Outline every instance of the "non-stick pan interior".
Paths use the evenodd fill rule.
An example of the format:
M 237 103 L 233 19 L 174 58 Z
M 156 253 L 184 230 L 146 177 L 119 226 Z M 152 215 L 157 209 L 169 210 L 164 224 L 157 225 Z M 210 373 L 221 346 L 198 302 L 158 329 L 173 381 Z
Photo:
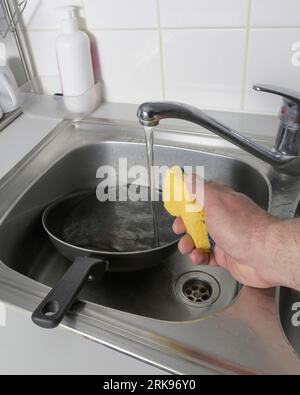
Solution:
M 97 198 L 95 190 L 91 191 L 86 191 L 61 201 L 61 202 L 52 206 L 46 213 L 45 224 L 53 235 L 67 243 L 81 248 L 98 251 L 117 252 L 132 252 L 149 250 L 154 248 L 154 235 L 151 205 L 150 201 L 112 201 L 100 202 Z M 175 241 L 176 237 L 172 231 L 172 225 L 173 219 L 165 210 L 161 201 L 157 203 L 158 219 L 159 245 L 162 246 L 167 245 Z

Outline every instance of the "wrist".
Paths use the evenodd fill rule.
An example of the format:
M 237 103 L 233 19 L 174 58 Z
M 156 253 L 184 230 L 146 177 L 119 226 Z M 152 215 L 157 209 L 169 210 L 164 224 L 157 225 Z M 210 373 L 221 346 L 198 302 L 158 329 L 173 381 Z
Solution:
M 283 286 L 295 289 L 300 291 L 300 255 L 299 251 L 300 245 L 300 220 L 293 219 L 289 220 L 283 220 L 275 219 L 270 225 L 267 232 L 265 246 L 268 258 L 267 259 L 267 269 L 269 273 L 270 280 L 274 286 Z

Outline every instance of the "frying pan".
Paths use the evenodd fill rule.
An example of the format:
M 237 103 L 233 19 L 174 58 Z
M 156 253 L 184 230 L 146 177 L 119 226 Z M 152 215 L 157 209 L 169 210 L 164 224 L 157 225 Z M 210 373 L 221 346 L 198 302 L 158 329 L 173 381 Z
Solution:
M 143 270 L 159 264 L 164 259 L 172 254 L 177 248 L 178 238 L 170 232 L 169 241 L 156 248 L 144 249 L 145 245 L 136 251 L 127 251 L 123 244 L 122 251 L 118 251 L 116 247 L 108 243 L 102 250 L 97 249 L 101 243 L 101 239 L 111 235 L 110 230 L 104 228 L 111 225 L 122 229 L 118 222 L 114 222 L 113 218 L 121 215 L 120 207 L 112 211 L 96 199 L 95 191 L 82 191 L 57 200 L 44 211 L 42 218 L 43 226 L 55 248 L 66 258 L 73 263 L 61 279 L 45 298 L 32 315 L 33 322 L 41 327 L 49 329 L 57 327 L 61 322 L 75 300 L 92 271 L 96 273 L 97 279 L 101 279 L 105 272 L 126 272 Z M 94 209 L 99 210 L 90 222 L 87 218 Z M 169 229 L 172 219 L 168 218 L 162 226 Z M 136 216 L 131 215 L 128 221 L 134 221 Z M 138 229 L 137 234 L 143 235 L 143 229 Z M 134 239 L 130 246 L 136 245 Z M 123 227 L 126 222 L 123 217 Z

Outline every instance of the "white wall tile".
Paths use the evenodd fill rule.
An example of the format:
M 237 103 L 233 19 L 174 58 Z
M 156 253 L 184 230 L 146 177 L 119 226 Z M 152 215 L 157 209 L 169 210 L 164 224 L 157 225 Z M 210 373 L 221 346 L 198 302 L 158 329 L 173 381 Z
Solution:
M 291 47 L 294 42 L 300 41 L 300 29 L 272 29 L 268 30 L 262 29 L 255 29 L 251 31 L 249 47 L 249 60 L 247 78 L 246 110 L 257 112 L 263 112 L 278 113 L 281 99 L 272 95 L 254 92 L 251 87 L 255 83 L 267 83 L 281 86 L 300 91 L 300 67 L 293 66 L 292 59 L 292 54 Z
M 89 28 L 94 29 L 121 28 L 154 28 L 158 26 L 157 9 L 157 4 L 156 0 L 84 0 L 87 22 Z
M 157 31 L 99 31 L 94 33 L 98 49 L 102 78 L 104 81 L 106 89 L 106 99 L 111 101 L 118 102 L 138 103 L 147 100 L 162 100 L 161 74 L 159 50 L 159 37 Z
M 29 0 L 23 14 L 23 22 L 27 30 L 53 30 L 61 27 L 60 20 L 56 11 L 55 12 L 55 8 L 64 6 L 71 5 L 81 8 L 81 13 L 81 17 L 83 16 L 82 9 L 82 0 Z
M 186 102 L 206 108 L 210 107 L 214 108 L 218 107 L 222 108 L 233 109 L 240 108 L 242 96 L 243 74 L 243 69 L 245 57 L 245 51 L 246 33 L 242 30 L 222 30 L 198 31 L 194 30 L 192 31 L 168 31 L 163 33 L 164 66 L 165 90 L 167 99 Z
M 160 21 L 162 27 L 228 27 L 233 27 L 237 26 L 241 27 L 246 26 L 247 22 L 248 8 L 248 0 L 160 0 Z
M 300 27 L 300 0 L 252 0 L 251 21 L 252 26 L 264 27 L 273 26 L 271 27 L 284 26 L 289 26 Z
M 55 45 L 55 41 L 57 36 L 57 32 L 53 31 L 44 31 L 46 32 L 38 31 L 28 32 L 28 38 L 30 46 L 30 50 L 32 53 L 33 58 L 36 69 L 38 75 L 58 75 L 58 69 L 56 55 Z
M 58 75 L 58 71 L 55 52 L 55 40 L 60 23 L 53 9 L 57 6 L 72 5 L 80 7 L 80 16 L 86 17 L 87 29 L 95 35 L 94 46 L 96 59 L 100 59 L 102 77 L 105 82 L 108 100 L 114 101 L 135 102 L 152 99 L 162 99 L 163 95 L 161 64 L 164 69 L 164 90 L 166 99 L 184 101 L 205 108 L 213 108 L 242 109 L 245 71 L 247 71 L 245 109 L 249 111 L 268 112 L 277 112 L 280 104 L 279 98 L 252 92 L 251 85 L 256 82 L 274 83 L 300 91 L 300 68 L 292 65 L 292 44 L 300 41 L 300 0 L 251 0 L 251 8 L 249 0 L 29 0 L 24 16 L 25 27 L 28 31 L 29 39 L 38 74 Z M 246 40 L 246 30 L 249 8 L 252 12 L 250 21 L 253 27 L 263 27 L 250 30 L 248 65 L 245 64 Z M 160 16 L 161 33 L 163 41 L 163 58 L 161 59 L 159 40 L 158 19 Z M 299 29 L 292 28 L 299 25 Z M 277 26 L 281 29 L 272 28 Z

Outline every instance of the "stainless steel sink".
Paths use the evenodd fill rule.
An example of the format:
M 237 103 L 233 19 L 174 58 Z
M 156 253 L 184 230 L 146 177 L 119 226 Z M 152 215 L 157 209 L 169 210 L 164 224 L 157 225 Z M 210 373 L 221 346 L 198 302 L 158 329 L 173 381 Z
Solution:
M 99 181 L 96 177 L 97 169 L 103 165 L 110 165 L 119 170 L 118 158 L 125 157 L 129 159 L 128 167 L 136 164 L 147 166 L 143 130 L 138 128 L 126 130 L 107 125 L 102 127 L 86 124 L 77 128 L 71 127 L 70 131 L 73 135 L 71 145 L 59 147 L 62 152 L 51 162 L 47 163 L 48 167 L 18 199 L 11 209 L 0 227 L 0 258 L 10 268 L 38 282 L 51 287 L 59 280 L 71 264 L 57 252 L 49 240 L 42 226 L 41 218 L 44 208 L 54 199 L 81 189 L 96 188 Z M 237 295 L 239 287 L 229 274 L 222 269 L 196 269 L 190 265 L 188 260 L 177 253 L 158 266 L 149 270 L 132 273 L 108 273 L 100 284 L 92 279 L 84 288 L 79 299 L 116 309 L 157 319 L 171 321 L 181 321 L 192 320 L 212 313 L 229 305 Z M 207 178 L 220 180 L 246 194 L 267 210 L 269 199 L 269 190 L 267 182 L 259 172 L 241 161 L 210 153 L 200 152 L 196 149 L 184 149 L 170 146 L 160 145 L 155 147 L 156 164 L 172 166 L 201 165 L 205 166 Z M 206 289 L 205 300 L 191 303 L 184 291 L 189 282 L 192 287 L 202 283 L 202 290 Z M 57 142 L 53 141 L 44 152 L 51 152 L 54 145 L 57 154 Z
M 278 323 L 275 300 L 275 290 L 256 290 L 241 286 L 223 269 L 192 266 L 187 259 L 176 253 L 160 265 L 149 270 L 129 274 L 107 273 L 100 284 L 92 279 L 87 284 L 62 325 L 95 341 L 103 343 L 172 372 L 187 373 L 197 373 L 206 371 L 220 373 L 300 373 L 300 360 L 291 349 Z M 146 159 L 143 129 L 135 123 L 122 123 L 91 119 L 85 122 L 73 123 L 64 122 L 55 130 L 4 179 L 0 185 L 0 298 L 32 312 L 53 285 L 71 264 L 57 252 L 47 238 L 41 224 L 41 215 L 45 207 L 56 198 L 80 189 L 96 187 L 99 181 L 95 176 L 100 165 L 113 165 L 117 170 L 119 157 L 128 157 L 128 165 L 146 165 Z M 205 165 L 205 178 L 221 181 L 246 194 L 264 208 L 277 215 L 293 217 L 300 183 L 291 177 L 281 176 L 265 164 L 217 137 L 205 132 L 176 132 L 165 128 L 156 133 L 155 157 L 158 165 Z M 204 288 L 206 297 L 201 301 L 192 301 L 185 297 L 185 290 L 192 286 Z

